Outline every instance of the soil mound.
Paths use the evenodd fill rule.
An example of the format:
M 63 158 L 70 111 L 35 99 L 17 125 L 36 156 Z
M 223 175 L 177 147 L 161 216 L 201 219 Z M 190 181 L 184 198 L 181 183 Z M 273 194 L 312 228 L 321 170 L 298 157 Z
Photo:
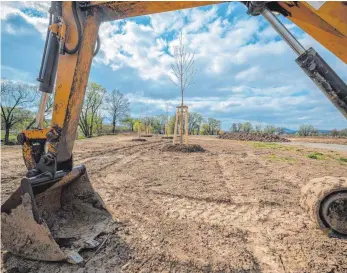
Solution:
M 146 139 L 138 138 L 134 138 L 136 139 L 132 139 L 131 141 L 136 141 L 141 142 L 148 141 Z
M 195 152 L 205 152 L 205 148 L 204 150 L 200 145 L 194 144 L 187 144 L 189 145 L 183 144 L 178 144 L 172 145 L 174 144 L 170 144 L 165 146 L 164 145 L 163 151 L 178 152 L 190 153 Z
M 281 137 L 277 135 L 264 133 L 225 133 L 223 134 L 218 136 L 218 138 L 223 139 L 241 140 L 244 141 L 251 141 L 270 142 L 291 142 L 288 139 Z

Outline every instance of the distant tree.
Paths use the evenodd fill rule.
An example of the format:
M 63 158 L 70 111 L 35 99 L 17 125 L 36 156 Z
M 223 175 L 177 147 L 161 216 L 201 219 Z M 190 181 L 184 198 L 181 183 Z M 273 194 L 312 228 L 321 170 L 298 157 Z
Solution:
M 103 102 L 103 98 L 106 91 L 102 86 L 96 83 L 92 82 L 88 84 L 84 101 L 79 120 L 79 125 L 83 134 L 87 138 L 93 137 L 92 136 L 94 128 L 97 124 L 96 124 L 98 117 L 98 113 L 101 106 Z
M 255 125 L 254 129 L 256 133 L 262 133 L 263 131 L 261 125 L 262 124 L 259 124 Z
M 232 132 L 239 132 L 238 129 L 237 123 L 232 123 L 232 125 L 229 130 Z
M 334 137 L 340 136 L 339 135 L 339 131 L 337 129 L 333 129 L 332 131 L 331 129 L 330 135 Z
M 18 82 L 11 81 L 5 80 L 1 80 L 1 126 L 5 131 L 4 143 L 7 144 L 9 143 L 9 138 L 10 130 L 17 124 L 22 122 L 27 119 L 29 114 L 33 114 L 25 108 L 32 107 L 38 95 L 36 86 L 31 85 Z
M 242 124 L 242 132 L 249 133 L 253 131 L 253 126 L 250 122 L 246 122 Z
M 94 129 L 97 135 L 99 135 L 103 133 L 103 123 L 104 119 L 101 114 L 99 110 L 99 114 L 96 115 L 95 120 L 95 129 Z
M 275 134 L 276 132 L 276 127 L 272 125 L 266 125 L 264 128 L 264 133 L 271 134 Z
M 343 129 L 339 131 L 339 136 L 347 137 L 347 128 L 345 129 Z
M 116 133 L 116 126 L 117 122 L 124 118 L 129 114 L 130 108 L 129 109 L 130 105 L 128 98 L 118 90 L 114 88 L 110 93 L 106 95 L 106 109 L 111 120 L 112 126 L 112 133 Z
M 298 135 L 301 136 L 312 136 L 317 135 L 317 130 L 311 125 L 301 125 L 298 131 Z
M 194 134 L 195 131 L 197 133 L 195 134 L 200 134 L 200 128 L 203 121 L 204 120 L 202 115 L 201 114 L 192 112 L 193 113 L 189 113 L 188 129 L 189 133 L 190 134 Z
M 126 116 L 121 122 L 124 124 L 128 125 L 130 131 L 134 131 L 134 127 L 136 120 L 137 119 L 135 119 L 130 116 Z
M 220 129 L 221 131 L 221 121 L 214 118 L 208 118 L 207 123 L 207 134 L 210 135 L 215 135 L 217 134 Z

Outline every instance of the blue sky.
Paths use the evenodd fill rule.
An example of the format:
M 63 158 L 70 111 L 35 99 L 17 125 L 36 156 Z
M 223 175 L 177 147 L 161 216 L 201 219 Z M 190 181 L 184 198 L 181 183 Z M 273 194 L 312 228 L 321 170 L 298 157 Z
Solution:
M 228 129 L 233 122 L 250 121 L 255 124 L 273 124 L 293 129 L 297 128 L 302 124 L 312 124 L 319 129 L 347 128 L 347 122 L 322 93 L 295 63 L 296 56 L 271 28 L 263 18 L 247 16 L 245 6 L 236 2 L 139 17 L 112 22 L 103 23 L 100 28 L 101 50 L 93 62 L 89 80 L 101 84 L 109 90 L 118 89 L 130 98 L 133 116 L 140 116 L 142 108 L 147 105 L 151 115 L 164 114 L 166 102 L 172 104 L 171 113 L 179 102 L 179 92 L 168 78 L 173 50 L 180 32 L 182 30 L 188 50 L 195 53 L 197 73 L 195 84 L 186 91 L 185 100 L 191 111 L 199 112 L 205 117 L 214 117 L 221 120 L 223 129 Z M 46 12 L 50 2 L 1 2 L 1 78 L 34 83 L 37 77 L 43 49 L 45 33 L 48 21 Z M 327 50 L 285 18 L 280 18 L 305 47 L 313 46 L 346 82 L 347 80 L 347 66 Z

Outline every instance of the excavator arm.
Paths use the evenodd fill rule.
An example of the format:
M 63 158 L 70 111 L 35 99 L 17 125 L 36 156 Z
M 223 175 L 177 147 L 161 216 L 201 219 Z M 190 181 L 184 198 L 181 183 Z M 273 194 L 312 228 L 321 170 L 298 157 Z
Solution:
M 28 171 L 20 187 L 1 207 L 3 234 L 17 230 L 21 231 L 12 239 L 2 238 L 4 248 L 14 253 L 34 259 L 47 260 L 66 260 L 70 262 L 81 262 L 82 258 L 78 255 L 78 251 L 87 246 L 97 246 L 94 238 L 107 224 L 110 217 L 101 200 L 96 197 L 87 176 L 84 166 L 73 167 L 72 152 L 77 133 L 79 117 L 82 107 L 93 57 L 101 46 L 98 36 L 99 27 L 102 22 L 138 16 L 215 4 L 224 2 L 192 2 L 180 1 L 146 2 L 83 1 L 81 2 L 52 2 L 50 10 L 50 19 L 39 78 L 42 97 L 36 120 L 36 129 L 23 131 L 17 138 L 23 147 L 23 155 Z M 254 16 L 263 15 L 298 55 L 296 62 L 341 112 L 347 117 L 347 86 L 313 49 L 305 49 L 274 15 L 274 12 L 285 16 L 313 37 L 347 64 L 347 6 L 345 2 L 327 2 L 317 9 L 307 2 L 242 2 L 246 7 L 245 11 Z M 81 213 L 96 215 L 95 222 L 85 223 L 84 230 L 88 224 L 93 231 L 88 236 L 74 233 L 75 241 L 71 242 L 60 232 L 56 230 L 51 216 L 69 208 L 72 210 L 79 206 Z M 44 113 L 44 106 L 48 95 L 55 89 L 52 121 L 50 128 L 42 128 Z M 338 233 L 347 235 L 347 231 L 327 221 L 323 221 L 326 228 L 336 228 Z M 24 238 L 31 238 L 29 247 Z M 94 229 L 95 225 L 99 226 L 98 233 Z M 19 217 L 27 221 L 16 221 Z M 66 226 L 63 231 L 69 230 Z M 100 222 L 105 224 L 100 226 Z

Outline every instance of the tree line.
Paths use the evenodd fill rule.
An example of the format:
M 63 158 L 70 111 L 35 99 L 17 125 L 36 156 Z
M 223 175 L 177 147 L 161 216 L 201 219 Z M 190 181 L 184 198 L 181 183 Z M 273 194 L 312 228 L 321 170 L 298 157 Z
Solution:
M 188 133 L 191 135 L 217 135 L 221 130 L 221 121 L 214 118 L 205 118 L 199 113 L 191 112 L 193 113 L 189 113 L 188 124 Z M 165 134 L 165 127 L 168 126 L 168 133 L 173 134 L 175 125 L 176 115 L 170 116 L 166 114 L 161 114 L 153 116 L 148 116 L 135 120 L 134 119 L 133 130 L 136 131 L 139 125 L 137 121 L 141 121 L 141 129 L 144 131 L 147 126 L 151 126 L 152 133 L 159 134 Z M 129 124 L 128 118 L 123 121 L 125 124 Z
M 111 133 L 115 133 L 120 130 L 136 131 L 140 120 L 144 131 L 147 126 L 151 127 L 153 133 L 164 134 L 166 124 L 171 135 L 174 131 L 175 115 L 169 116 L 168 106 L 165 114 L 135 118 L 130 116 L 130 103 L 127 97 L 117 89 L 108 92 L 103 86 L 94 82 L 90 82 L 87 87 L 84 101 L 79 121 L 79 131 L 84 137 L 88 138 L 97 135 Z M 11 132 L 17 133 L 22 130 L 32 128 L 35 123 L 35 114 L 33 110 L 39 103 L 40 92 L 37 91 L 37 86 L 24 83 L 5 80 L 1 80 L 1 121 L 2 137 L 5 143 L 9 143 Z M 221 132 L 221 121 L 214 118 L 206 118 L 199 113 L 191 112 L 189 116 L 188 130 L 190 135 L 215 135 Z M 263 127 L 259 124 L 255 125 L 249 122 L 243 123 L 233 123 L 229 130 L 233 132 L 258 133 L 281 134 L 286 133 L 285 128 L 272 125 L 267 125 Z M 300 136 L 314 136 L 323 134 L 311 125 L 301 125 L 296 134 Z M 48 99 L 45 110 L 46 124 L 50 123 L 48 119 L 52 112 L 53 104 L 53 94 Z M 335 137 L 347 137 L 347 128 L 340 130 L 334 129 L 325 134 Z
M 95 135 L 114 133 L 120 130 L 126 130 L 133 131 L 137 130 L 137 124 L 140 120 L 143 126 L 151 125 L 153 133 L 165 133 L 165 124 L 169 123 L 169 129 L 173 134 L 174 126 L 175 116 L 169 116 L 168 111 L 166 114 L 136 118 L 130 116 L 130 103 L 127 97 L 117 89 L 108 91 L 101 85 L 91 81 L 87 86 L 82 109 L 79 119 L 79 133 L 84 137 L 89 138 Z M 24 129 L 29 129 L 34 126 L 36 113 L 32 110 L 38 106 L 41 93 L 37 91 L 37 86 L 15 81 L 1 80 L 1 120 L 2 138 L 5 144 L 9 144 L 11 141 L 16 142 L 14 139 L 19 132 Z M 221 127 L 221 122 L 213 118 L 204 118 L 200 113 L 189 113 L 189 134 L 217 134 Z M 50 95 L 45 110 L 45 125 L 48 126 L 49 122 L 49 118 L 52 113 L 54 96 Z
M 276 134 L 280 135 L 285 134 L 291 134 L 286 131 L 284 127 L 277 127 L 273 125 L 267 125 L 263 127 L 261 124 L 254 125 L 250 122 L 246 122 L 244 123 L 233 123 L 229 130 L 230 132 L 245 133 L 259 133 Z M 310 136 L 329 135 L 333 137 L 347 137 L 347 128 L 340 130 L 334 129 L 325 133 L 321 132 L 312 125 L 308 124 L 300 126 L 298 130 L 295 134 L 299 136 Z

